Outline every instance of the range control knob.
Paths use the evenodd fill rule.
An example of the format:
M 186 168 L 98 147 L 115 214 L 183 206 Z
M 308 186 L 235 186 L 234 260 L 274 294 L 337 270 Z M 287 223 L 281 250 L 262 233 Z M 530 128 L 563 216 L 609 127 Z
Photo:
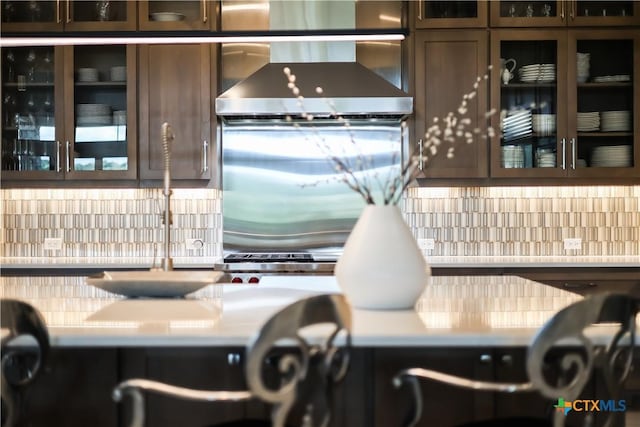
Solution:
M 253 276 L 249 278 L 247 282 L 250 283 L 259 283 L 259 279 L 260 278 Z
M 242 278 L 238 277 L 233 277 L 231 281 L 231 283 L 243 283 L 243 282 Z

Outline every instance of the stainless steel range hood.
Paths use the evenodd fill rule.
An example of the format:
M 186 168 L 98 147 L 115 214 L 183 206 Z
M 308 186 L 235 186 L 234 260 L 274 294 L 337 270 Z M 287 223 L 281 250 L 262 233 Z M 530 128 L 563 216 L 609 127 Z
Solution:
M 413 98 L 375 73 L 357 62 L 296 62 L 292 63 L 269 63 L 216 98 L 216 113 L 226 119 L 254 117 L 270 117 L 297 116 L 304 112 L 312 114 L 318 118 L 327 117 L 337 114 L 344 116 L 381 117 L 401 120 L 412 113 Z M 300 104 L 287 85 L 288 81 L 283 68 L 288 66 L 296 77 L 296 84 L 300 89 L 300 93 L 304 98 Z M 321 87 L 324 92 L 320 95 L 316 94 L 316 87 Z

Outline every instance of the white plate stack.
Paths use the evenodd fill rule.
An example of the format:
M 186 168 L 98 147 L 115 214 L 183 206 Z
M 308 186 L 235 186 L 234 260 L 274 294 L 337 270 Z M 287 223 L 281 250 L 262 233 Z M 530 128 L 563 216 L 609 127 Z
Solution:
M 556 154 L 554 150 L 550 148 L 538 148 L 536 151 L 536 155 L 537 167 L 556 167 Z
M 622 111 L 605 111 L 601 112 L 601 130 L 604 132 L 623 132 L 631 130 L 631 111 L 626 110 Z
M 76 104 L 76 122 L 77 126 L 96 126 L 111 125 L 113 120 L 111 110 L 111 106 L 107 104 Z
M 589 77 L 590 73 L 590 53 L 581 53 L 577 52 L 577 80 L 579 83 L 583 83 L 587 81 Z
M 515 145 L 507 145 L 502 147 L 502 168 L 524 168 L 524 150 L 523 146 Z
M 631 145 L 616 145 L 614 146 L 598 146 L 593 149 L 591 159 L 591 167 L 630 167 L 632 162 L 631 161 L 632 149 Z
M 508 116 L 503 119 L 502 125 L 504 142 L 508 142 L 531 136 L 532 132 L 532 115 L 531 110 L 513 110 L 508 113 Z
M 98 70 L 95 68 L 78 68 L 77 73 L 77 82 L 99 82 L 99 77 Z
M 556 79 L 556 64 L 532 64 L 521 67 L 518 71 L 521 82 L 536 82 L 541 83 L 554 82 Z
M 598 76 L 593 78 L 593 81 L 602 83 L 609 82 L 609 83 L 614 82 L 626 82 L 630 81 L 630 75 L 614 75 Z
M 599 131 L 601 122 L 599 112 L 577 112 L 577 131 L 582 132 Z
M 537 133 L 540 136 L 546 136 L 553 135 L 556 130 L 556 114 L 532 114 L 532 123 L 533 131 Z

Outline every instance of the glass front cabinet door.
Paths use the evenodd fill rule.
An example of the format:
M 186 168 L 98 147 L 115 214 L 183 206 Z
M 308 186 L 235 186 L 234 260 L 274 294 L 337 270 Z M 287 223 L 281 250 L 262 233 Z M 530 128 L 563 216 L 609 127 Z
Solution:
M 416 28 L 451 28 L 474 27 L 485 27 L 488 19 L 488 0 L 458 1 L 454 1 L 446 0 L 442 1 L 420 0 L 409 2 L 414 8 L 415 24 Z
M 2 20 L 2 31 L 11 32 L 60 31 L 70 30 L 77 31 L 96 31 L 105 30 L 112 31 L 136 29 L 136 2 L 123 0 L 98 0 L 94 1 L 80 0 L 27 0 L 2 0 Z
M 491 175 L 498 177 L 632 177 L 640 175 L 640 144 L 638 134 L 638 85 L 640 61 L 639 46 L 640 35 L 634 30 L 560 30 L 539 32 L 534 30 L 513 31 L 499 30 L 494 35 L 492 42 L 492 64 L 499 72 L 492 84 L 492 99 L 497 113 L 492 119 L 494 128 L 499 130 L 491 146 Z
M 624 1 L 600 0 L 501 0 L 490 2 L 490 21 L 492 26 L 509 27 L 578 26 L 617 26 L 636 25 L 640 24 L 640 2 L 631 0 Z
M 217 2 L 206 0 L 184 0 L 172 1 L 162 0 L 158 1 L 150 0 L 143 0 L 138 2 L 139 6 L 139 30 L 156 30 L 160 31 L 183 30 L 216 30 L 216 6 Z
M 7 48 L 2 50 L 2 97 L 3 101 L 2 134 L 2 178 L 10 180 L 93 179 L 136 179 L 136 168 L 135 47 L 122 45 L 106 46 L 80 46 Z

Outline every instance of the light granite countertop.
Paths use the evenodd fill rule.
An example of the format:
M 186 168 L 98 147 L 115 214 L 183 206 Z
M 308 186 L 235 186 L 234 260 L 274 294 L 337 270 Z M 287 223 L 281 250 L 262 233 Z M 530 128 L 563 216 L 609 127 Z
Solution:
M 494 268 L 565 267 L 613 267 L 640 268 L 640 256 L 589 256 L 574 255 L 570 256 L 429 256 L 425 257 L 433 268 Z M 24 269 L 45 268 L 54 269 L 91 268 L 104 269 L 115 268 L 122 269 L 147 268 L 152 265 L 153 258 L 113 257 L 85 257 L 71 258 L 49 257 L 2 257 L 0 261 L 0 268 Z M 174 257 L 174 264 L 175 268 L 207 268 L 223 261 L 218 257 L 195 257 Z
M 182 299 L 127 299 L 86 284 L 82 276 L 48 276 L 10 277 L 0 277 L 0 297 L 21 299 L 34 304 L 43 314 L 49 328 L 52 345 L 64 347 L 124 347 L 157 346 L 161 347 L 244 346 L 269 316 L 289 303 L 312 294 L 340 292 L 334 276 L 269 276 L 257 285 L 233 285 L 225 282 L 208 286 Z M 578 295 L 515 276 L 434 276 L 414 309 L 395 311 L 353 310 L 353 345 L 362 347 L 379 346 L 468 346 L 497 347 L 526 346 L 541 325 L 560 309 L 582 298 Z M 610 332 L 603 326 L 595 331 L 605 336 Z

